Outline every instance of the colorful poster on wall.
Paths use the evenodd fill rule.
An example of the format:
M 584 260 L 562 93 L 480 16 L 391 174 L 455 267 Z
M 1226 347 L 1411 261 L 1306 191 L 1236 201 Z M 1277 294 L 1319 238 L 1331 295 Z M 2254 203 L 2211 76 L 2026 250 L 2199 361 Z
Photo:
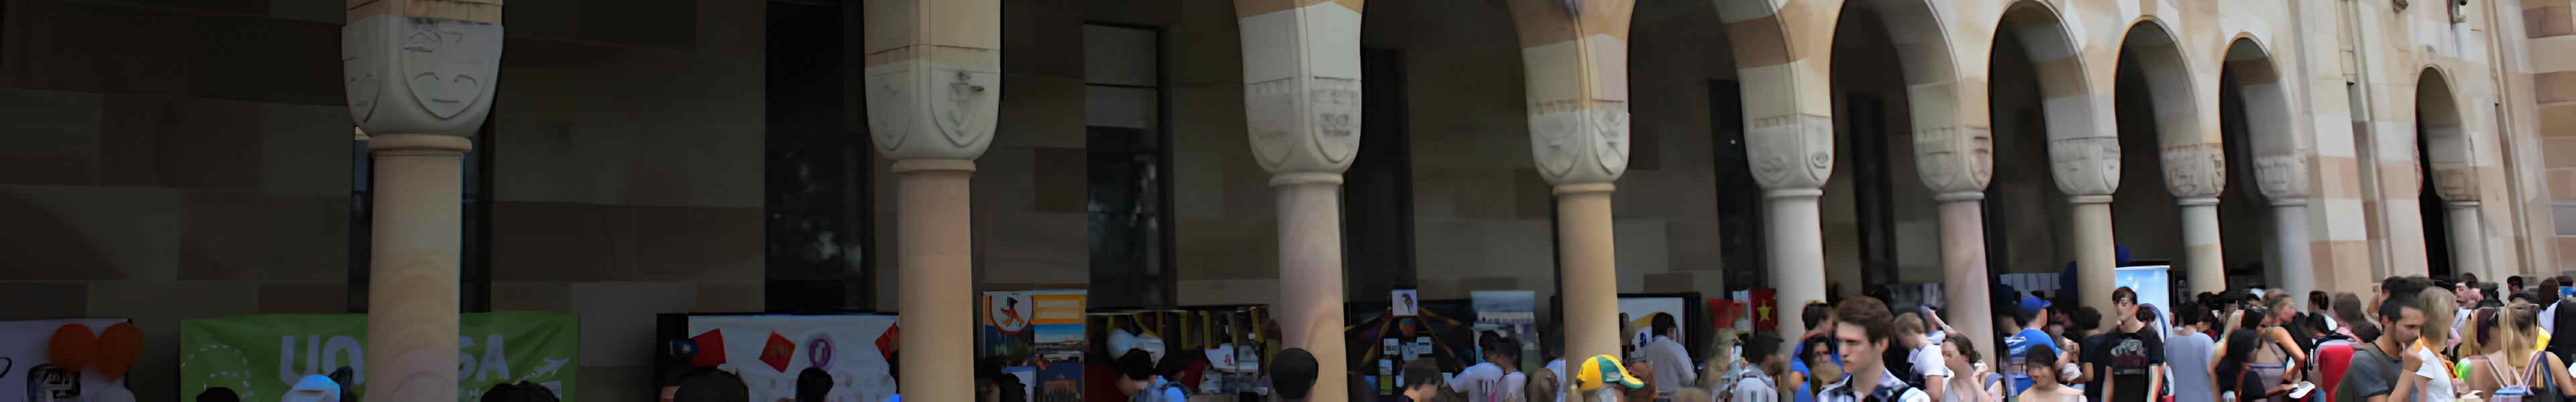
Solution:
M 683 333 L 675 336 L 688 346 L 686 356 L 673 356 L 691 366 L 711 367 L 738 375 L 745 382 L 753 401 L 787 400 L 837 402 L 882 401 L 897 391 L 890 363 L 899 342 L 896 315 L 856 314 L 852 315 L 688 315 L 683 318 Z M 831 386 L 821 395 L 798 395 L 798 380 L 809 370 L 829 377 Z
M 180 394 L 185 400 L 214 387 L 230 388 L 244 400 L 276 400 L 305 375 L 327 375 L 344 366 L 352 370 L 349 383 L 342 386 L 361 396 L 370 378 L 365 370 L 366 314 L 331 314 L 323 315 L 257 315 L 181 321 Z M 575 400 L 579 344 L 578 322 L 573 314 L 557 312 L 491 312 L 460 315 L 459 327 L 459 399 L 475 400 L 494 385 L 524 381 L 544 385 L 565 400 Z
M 1780 312 L 1778 306 L 1775 289 L 1753 289 L 1748 292 L 1747 300 L 1752 316 L 1752 325 L 1756 331 L 1771 332 L 1777 332 L 1778 330 Z
M 102 369 L 98 352 L 108 343 L 99 341 L 107 328 L 130 320 L 118 318 L 82 318 L 72 319 L 17 321 L 0 321 L 0 400 L 15 400 L 22 397 L 30 401 L 76 401 L 87 402 L 134 401 L 119 369 L 132 369 L 132 359 L 115 369 Z M 68 345 L 88 344 L 81 357 L 65 360 L 77 360 L 85 363 L 58 362 L 51 349 L 59 336 Z M 140 347 L 139 334 L 133 346 Z M 66 366 L 80 366 L 75 369 Z
M 1018 379 L 1019 401 L 1081 401 L 1083 356 L 1088 343 L 1084 340 L 1086 292 L 1078 291 L 1018 291 L 986 292 L 984 296 L 985 312 L 981 318 L 983 347 L 979 354 L 986 357 L 1001 357 L 1005 365 L 1002 370 Z
M 1680 336 L 1673 341 L 1689 346 L 1692 334 L 1686 325 L 1689 301 L 1682 297 L 1621 297 L 1618 302 L 1621 312 L 1628 317 L 1630 327 L 1635 329 L 1628 335 L 1630 344 L 1640 346 L 1650 343 L 1653 339 L 1651 322 L 1656 315 L 1666 315 L 1673 319 Z

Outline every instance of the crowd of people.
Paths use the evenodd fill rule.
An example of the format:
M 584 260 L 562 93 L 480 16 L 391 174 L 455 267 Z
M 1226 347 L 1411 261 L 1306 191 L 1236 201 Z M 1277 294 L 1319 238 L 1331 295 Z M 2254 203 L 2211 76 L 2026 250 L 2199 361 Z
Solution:
M 2124 286 L 2111 293 L 2108 313 L 2030 294 L 2000 305 L 1996 333 L 2005 335 L 1986 344 L 1965 339 L 1932 308 L 1893 309 L 1879 298 L 1863 296 L 1804 306 L 1799 317 L 1810 331 L 1788 339 L 1768 333 L 1721 334 L 1715 343 L 1716 359 L 1690 363 L 1665 319 L 1654 322 L 1652 342 L 1628 347 L 1629 355 L 1558 358 L 1543 369 L 1518 372 L 1510 354 L 1498 354 L 1454 377 L 1425 362 L 1404 367 L 1398 394 L 1406 401 L 1538 402 L 1609 401 L 1843 402 L 1847 401 L 1952 402 L 2020 401 L 2209 402 L 2416 402 L 2439 401 L 2557 402 L 2576 397 L 2576 377 L 2570 377 L 2569 353 L 2576 353 L 2576 337 L 2551 338 L 2558 325 L 2576 325 L 2576 307 L 2560 308 L 2562 300 L 2576 303 L 2576 279 L 2542 278 L 2526 286 L 2523 276 L 2495 283 L 2464 275 L 2455 278 L 2389 277 L 2364 294 L 2311 292 L 2302 298 L 2280 289 L 2254 288 L 2196 295 L 2162 307 Z M 1311 356 L 1293 350 L 1273 373 L 1282 400 L 1303 400 L 1313 380 Z M 1354 389 L 1355 400 L 1379 400 L 1370 389 Z M 1495 344 L 1484 350 L 1513 350 L 1509 344 Z

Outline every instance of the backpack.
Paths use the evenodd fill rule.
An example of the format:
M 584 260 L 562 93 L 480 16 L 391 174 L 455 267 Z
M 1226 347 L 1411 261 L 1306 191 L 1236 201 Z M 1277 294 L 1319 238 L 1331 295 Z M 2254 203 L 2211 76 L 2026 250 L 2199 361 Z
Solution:
M 2496 363 L 2497 359 L 2487 359 L 2490 367 L 2501 386 L 2487 400 L 2491 402 L 2559 402 L 2566 398 L 2556 390 L 2553 380 L 2547 374 L 2547 367 L 2543 366 L 2547 355 L 2535 350 L 2532 360 L 2524 371 L 2508 377 L 2505 367 Z M 2538 384 L 2531 384 L 2533 379 L 2538 379 Z M 2548 392 L 2537 392 L 2533 390 L 2540 390 Z

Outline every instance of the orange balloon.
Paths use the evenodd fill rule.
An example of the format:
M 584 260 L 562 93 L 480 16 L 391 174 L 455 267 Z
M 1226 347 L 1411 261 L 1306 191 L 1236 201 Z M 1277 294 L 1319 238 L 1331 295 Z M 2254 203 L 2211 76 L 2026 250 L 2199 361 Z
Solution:
M 99 334 L 97 344 L 97 360 L 93 363 L 107 379 L 117 379 L 130 372 L 139 361 L 144 342 L 144 336 L 137 327 L 128 322 L 112 324 Z
M 67 324 L 57 328 L 51 339 L 48 347 L 50 363 L 70 372 L 77 373 L 87 368 L 95 359 L 97 352 L 97 339 L 90 328 L 81 324 Z

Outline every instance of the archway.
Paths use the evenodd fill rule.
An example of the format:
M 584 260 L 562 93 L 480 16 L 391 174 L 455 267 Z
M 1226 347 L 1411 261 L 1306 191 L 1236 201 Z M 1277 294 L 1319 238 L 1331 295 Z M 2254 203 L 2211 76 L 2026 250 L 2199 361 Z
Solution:
M 2302 294 L 2315 288 L 2315 274 L 2308 259 L 2305 208 L 2307 196 L 2304 152 L 2291 130 L 2287 88 L 2266 49 L 2250 37 L 2231 41 L 2221 68 L 2219 91 L 2219 124 L 2228 166 L 2219 208 L 2228 282 L 2235 284 L 2267 284 Z
M 2097 133 L 2094 100 L 2096 91 L 2084 79 L 2085 65 L 2071 31 L 2044 1 L 2020 1 L 2006 11 L 1994 38 L 1989 67 L 1989 110 L 1995 145 L 1994 175 L 1984 202 L 1989 272 L 1994 275 L 2054 273 L 2075 259 L 2068 188 L 2107 188 L 2115 183 L 2100 175 L 2067 174 L 2058 170 L 2050 148 L 2057 143 L 2076 144 L 2091 140 L 2083 136 Z M 2011 307 L 1993 309 L 1998 316 L 2010 315 Z M 1995 303 L 2011 303 L 2011 298 L 1996 298 Z M 2000 317 L 1994 322 L 2009 322 Z
M 2123 182 L 2112 205 L 2115 245 L 2126 249 L 2131 257 L 2124 265 L 2172 265 L 2174 276 L 2188 278 L 2189 290 L 2206 291 L 2224 288 L 2223 267 L 2217 266 L 2220 251 L 2215 209 L 2224 181 L 2223 151 L 2219 141 L 2201 127 L 2189 67 L 2169 30 L 2156 19 L 2134 23 L 2123 37 L 2114 78 L 2114 120 L 2122 150 Z M 2085 305 L 2107 305 L 2107 294 L 2111 281 L 2086 279 Z
M 1954 142 L 1959 124 L 1956 111 L 1958 75 L 1940 22 L 1924 0 L 1865 0 L 1846 3 L 1837 19 L 1832 47 L 1830 85 L 1837 160 L 1842 161 L 1827 182 L 1821 202 L 1825 254 L 1844 257 L 1826 259 L 1832 294 L 1846 296 L 1866 293 L 1869 288 L 1898 283 L 1937 283 L 1943 280 L 1939 222 L 1926 172 L 1953 174 L 1955 167 L 1922 160 L 1915 148 L 1919 137 Z
M 2428 274 L 2439 277 L 2468 273 L 2486 274 L 2478 239 L 2481 226 L 2477 212 L 2478 201 L 2473 152 L 2463 118 L 2448 78 L 2439 68 L 2425 68 L 2418 76 L 2415 101 L 2415 117 L 2417 176 L 2421 180 L 2418 193 L 2424 254 Z

